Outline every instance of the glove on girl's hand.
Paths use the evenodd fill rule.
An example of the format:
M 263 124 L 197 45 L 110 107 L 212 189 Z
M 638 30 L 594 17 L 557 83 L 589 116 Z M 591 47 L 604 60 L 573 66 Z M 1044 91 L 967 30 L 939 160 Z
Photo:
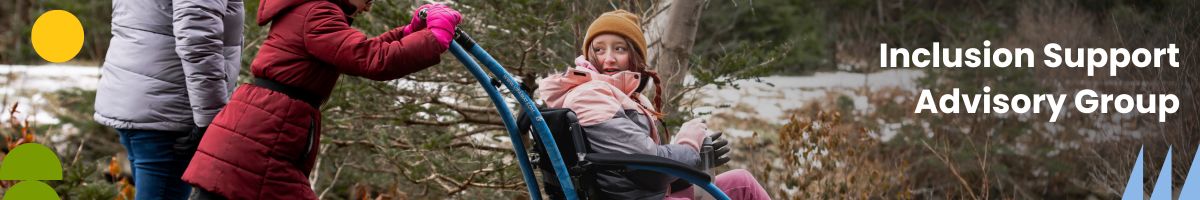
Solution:
M 431 3 L 430 4 L 426 4 L 419 7 L 413 10 L 412 17 L 409 24 L 403 30 L 404 35 L 407 35 L 417 31 L 424 30 L 427 26 L 425 20 L 421 18 L 420 14 L 421 10 L 425 10 L 427 9 L 440 7 L 443 8 L 447 7 L 441 4 Z
M 678 134 L 676 134 L 676 144 L 686 144 L 694 148 L 699 152 L 704 137 L 707 130 L 707 126 L 705 120 L 700 118 L 696 118 L 689 121 L 683 124 Z
M 448 48 L 450 43 L 453 40 L 455 27 L 461 22 L 461 14 L 457 11 L 445 6 L 432 6 L 426 10 L 426 24 L 430 30 L 431 30 L 438 41 L 444 47 Z
M 723 133 L 719 132 L 708 136 L 712 142 L 713 156 L 709 159 L 714 159 L 709 163 L 713 163 L 711 167 L 716 167 L 721 166 L 725 164 L 730 161 L 729 152 L 732 150 L 729 146 L 729 141 L 722 137 Z

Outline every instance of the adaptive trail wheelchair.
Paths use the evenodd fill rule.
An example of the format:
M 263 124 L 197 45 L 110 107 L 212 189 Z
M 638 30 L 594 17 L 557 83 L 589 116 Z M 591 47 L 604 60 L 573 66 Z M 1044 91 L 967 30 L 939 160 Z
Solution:
M 538 166 L 543 172 L 546 193 L 553 199 L 592 199 L 597 189 L 592 176 L 596 170 L 647 170 L 677 177 L 700 187 L 717 199 L 724 200 L 730 199 L 713 182 L 713 177 L 703 171 L 673 160 L 652 155 L 632 154 L 589 153 L 586 135 L 578 123 L 574 112 L 565 108 L 539 110 L 526 92 L 501 65 L 470 37 L 461 30 L 457 30 L 455 41 L 450 44 L 449 50 L 470 72 L 484 89 L 500 114 L 513 144 L 513 148 L 523 174 L 531 199 L 542 199 L 537 180 L 533 171 L 534 164 Z M 522 113 L 514 117 L 499 90 L 500 85 L 504 85 L 518 101 Z M 525 133 L 529 133 L 531 127 L 534 144 L 535 159 L 531 159 L 523 140 Z M 474 59 L 479 60 L 495 77 L 489 76 Z

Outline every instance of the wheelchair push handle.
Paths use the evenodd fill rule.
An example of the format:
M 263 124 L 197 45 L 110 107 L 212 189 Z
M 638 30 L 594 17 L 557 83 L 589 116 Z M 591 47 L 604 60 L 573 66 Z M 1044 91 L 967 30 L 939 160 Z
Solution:
M 454 33 L 454 41 L 458 42 L 465 49 L 469 49 L 476 44 L 475 40 L 459 28 L 456 27 Z M 428 8 L 424 8 L 426 9 L 421 9 L 418 13 L 418 18 L 422 20 L 423 22 L 427 20 L 428 14 Z
M 715 158 L 713 142 L 712 138 L 708 137 L 704 137 L 701 148 L 699 152 L 701 159 L 701 169 L 708 173 L 709 175 L 713 175 L 711 169 L 714 168 L 714 164 Z

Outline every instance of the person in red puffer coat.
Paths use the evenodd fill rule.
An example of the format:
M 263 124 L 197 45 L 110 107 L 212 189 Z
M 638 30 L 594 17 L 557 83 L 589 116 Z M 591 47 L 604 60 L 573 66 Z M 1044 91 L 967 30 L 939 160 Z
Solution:
M 370 10 L 370 0 L 262 0 L 258 8 L 257 23 L 261 26 L 270 24 L 269 34 L 251 65 L 254 82 L 237 88 L 225 108 L 220 111 L 199 141 L 196 153 L 183 176 L 184 181 L 196 187 L 194 198 L 261 199 L 316 199 L 307 177 L 313 167 L 321 134 L 319 105 L 326 101 L 340 76 L 344 74 L 382 81 L 396 79 L 440 63 L 440 54 L 447 50 L 453 36 L 454 27 L 461 21 L 461 14 L 441 4 L 427 4 L 416 10 L 425 10 L 427 20 L 413 19 L 410 25 L 396 28 L 371 39 L 349 25 L 353 15 Z

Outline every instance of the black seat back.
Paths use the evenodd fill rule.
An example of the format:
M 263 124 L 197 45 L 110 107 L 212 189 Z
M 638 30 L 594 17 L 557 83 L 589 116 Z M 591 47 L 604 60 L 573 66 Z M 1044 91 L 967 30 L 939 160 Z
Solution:
M 551 109 L 541 108 L 540 111 L 553 137 L 578 193 L 583 197 L 587 197 L 594 181 L 583 169 L 580 163 L 582 155 L 590 152 L 585 132 L 579 124 L 576 114 L 572 110 L 565 108 L 555 108 Z M 564 199 L 560 185 L 542 141 L 532 129 L 532 119 L 526 116 L 523 109 L 518 115 L 518 126 L 521 133 L 531 136 L 534 142 L 532 144 L 535 155 L 530 157 L 535 168 L 539 168 L 542 172 L 543 191 L 553 199 Z

